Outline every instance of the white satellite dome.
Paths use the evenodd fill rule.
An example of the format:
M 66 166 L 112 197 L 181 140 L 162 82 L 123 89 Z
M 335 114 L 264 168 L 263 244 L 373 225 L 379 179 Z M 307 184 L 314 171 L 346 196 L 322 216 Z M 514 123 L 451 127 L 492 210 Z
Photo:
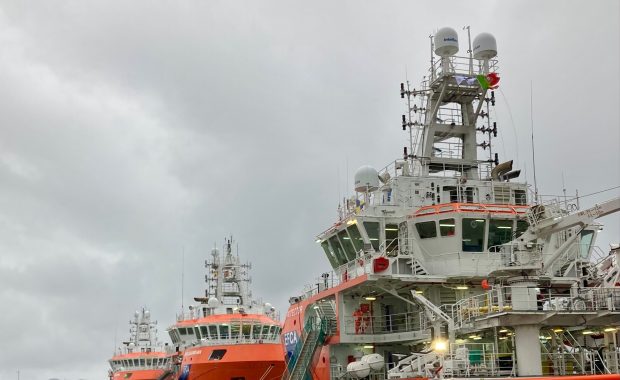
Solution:
M 145 310 L 144 313 L 145 318 L 149 318 L 150 316 L 150 312 L 149 310 Z
M 459 50 L 458 39 L 458 34 L 453 28 L 445 27 L 438 30 L 434 37 L 434 51 L 438 56 L 445 57 L 452 56 L 456 54 Z
M 354 177 L 355 184 L 354 188 L 356 192 L 368 192 L 373 191 L 378 189 L 380 184 L 377 170 L 370 166 L 363 166 L 356 170 Z
M 266 313 L 269 313 L 275 311 L 275 309 L 272 304 L 271 304 L 267 302 L 263 305 L 265 314 Z
M 475 59 L 484 60 L 492 59 L 497 56 L 497 46 L 495 37 L 489 33 L 480 33 L 474 38 L 473 43 L 473 55 Z
M 357 362 L 352 362 L 347 365 L 347 372 L 351 377 L 356 378 L 363 378 L 368 377 L 371 371 L 370 367 L 367 362 L 359 361 L 355 361 Z
M 210 297 L 207 302 L 207 306 L 213 308 L 218 307 L 220 304 L 219 300 L 215 297 Z
M 372 353 L 374 354 L 369 354 L 362 357 L 361 361 L 367 363 L 372 370 L 382 370 L 385 364 L 383 356 L 377 353 Z

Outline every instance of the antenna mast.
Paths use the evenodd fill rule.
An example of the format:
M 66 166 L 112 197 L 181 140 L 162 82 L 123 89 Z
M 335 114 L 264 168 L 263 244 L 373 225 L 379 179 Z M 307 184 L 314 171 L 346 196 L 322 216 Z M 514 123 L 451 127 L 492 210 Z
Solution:
M 182 250 L 182 263 L 181 282 L 181 300 L 182 312 L 184 309 L 184 263 L 185 249 L 183 245 Z
M 534 134 L 533 111 L 533 85 L 531 80 L 530 85 L 530 105 L 531 111 L 530 109 L 531 119 L 531 141 L 532 149 L 533 171 L 534 183 L 535 193 L 535 202 L 539 203 L 538 202 L 538 190 L 536 172 L 535 161 L 535 157 Z
M 468 37 L 468 42 L 469 50 L 468 48 L 469 58 L 469 74 L 473 76 L 473 52 L 471 44 L 471 39 L 470 26 L 468 25 L 463 27 L 463 30 L 467 29 Z

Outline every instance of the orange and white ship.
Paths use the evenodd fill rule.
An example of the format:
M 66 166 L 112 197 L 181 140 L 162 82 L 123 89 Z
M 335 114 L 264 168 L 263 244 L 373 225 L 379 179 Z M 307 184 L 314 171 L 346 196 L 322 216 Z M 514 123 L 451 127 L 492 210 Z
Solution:
M 170 365 L 170 357 L 165 353 L 165 348 L 157 339 L 156 321 L 151 321 L 150 312 L 143 307 L 140 311 L 136 311 L 134 315 L 134 319 L 130 321 L 130 339 L 124 343 L 122 347 L 118 348 L 114 355 L 109 361 L 111 368 L 109 375 L 110 380 L 119 380 L 123 379 L 140 380 L 157 380 Z
M 354 196 L 345 198 L 339 208 L 339 219 L 315 238 L 332 266 L 301 293 L 293 294 L 283 327 L 283 343 L 288 369 L 285 380 L 388 379 L 543 379 L 547 378 L 620 380 L 620 250 L 616 247 L 606 256 L 594 245 L 600 226 L 597 219 L 620 210 L 620 198 L 616 197 L 582 210 L 579 199 L 560 198 L 542 199 L 537 190 L 519 179 L 520 170 L 512 170 L 513 160 L 500 163 L 494 142 L 501 127 L 495 120 L 495 90 L 499 84 L 496 39 L 486 32 L 469 41 L 466 56 L 459 56 L 459 35 L 453 28 L 441 28 L 431 38 L 431 66 L 418 88 L 402 82 L 399 95 L 407 101 L 401 127 L 410 139 L 401 156 L 380 171 L 365 165 L 354 174 Z
M 168 329 L 173 344 L 180 355 L 180 366 L 177 370 L 177 379 L 182 380 L 212 379 L 225 380 L 270 380 L 281 379 L 286 367 L 280 341 L 281 324 L 277 319 L 277 313 L 271 304 L 254 301 L 249 287 L 251 263 L 242 264 L 238 256 L 232 253 L 232 239 L 226 239 L 222 255 L 217 248 L 212 249 L 211 258 L 204 263 L 207 269 L 206 279 L 207 287 L 204 297 L 193 298 L 198 304 L 189 306 L 189 311 L 177 316 L 177 322 Z

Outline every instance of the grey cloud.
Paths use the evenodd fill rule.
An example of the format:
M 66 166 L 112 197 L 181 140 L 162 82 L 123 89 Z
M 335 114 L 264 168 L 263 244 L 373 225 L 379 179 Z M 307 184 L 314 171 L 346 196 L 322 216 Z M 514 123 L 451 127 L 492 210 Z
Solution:
M 620 185 L 619 128 L 619 5 L 614 1 L 492 1 L 430 3 L 392 2 L 380 6 L 356 2 L 235 2 L 225 1 L 161 3 L 144 2 L 64 1 L 29 6 L 23 1 L 4 1 L 0 7 L 0 303 L 0 342 L 1 347 L 0 378 L 12 378 L 18 366 L 30 378 L 103 378 L 116 333 L 118 341 L 126 336 L 126 322 L 135 308 L 147 304 L 160 323 L 161 337 L 180 309 L 183 250 L 185 265 L 184 304 L 203 291 L 204 261 L 213 244 L 233 232 L 242 256 L 254 262 L 254 293 L 285 311 L 287 299 L 329 267 L 313 237 L 334 222 L 338 197 L 350 192 L 352 172 L 363 163 L 381 167 L 399 156 L 407 141 L 398 124 L 404 108 L 396 88 L 407 76 L 415 87 L 428 67 L 428 34 L 438 27 L 472 25 L 472 33 L 489 30 L 498 38 L 502 79 L 496 115 L 502 138 L 496 146 L 502 158 L 515 158 L 532 183 L 530 140 L 530 86 L 533 82 L 538 186 L 544 194 L 560 194 L 563 171 L 568 192 L 585 194 Z M 609 216 L 599 245 L 619 240 L 620 216 Z M 583 198 L 583 206 L 614 194 Z M 608 41 L 607 51 L 592 41 Z M 40 359 L 35 364 L 29 357 L 35 352 Z

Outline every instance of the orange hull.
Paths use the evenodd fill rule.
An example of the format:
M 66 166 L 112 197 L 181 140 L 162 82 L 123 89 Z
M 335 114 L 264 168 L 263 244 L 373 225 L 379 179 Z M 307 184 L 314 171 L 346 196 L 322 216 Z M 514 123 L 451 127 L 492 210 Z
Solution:
M 184 380 L 216 380 L 240 378 L 247 380 L 280 380 L 285 370 L 285 364 L 281 346 L 277 344 L 240 344 L 236 345 L 211 346 L 191 348 L 184 352 L 179 379 Z M 225 354 L 218 360 L 210 359 L 214 350 L 226 350 Z
M 620 380 L 620 374 L 605 374 L 603 375 L 576 375 L 556 376 L 534 377 L 521 377 L 503 378 L 503 379 L 507 380 L 511 379 L 526 380 L 547 380 L 551 379 L 572 380 Z M 426 377 L 412 377 L 410 378 L 406 378 L 401 380 L 430 380 Z M 501 380 L 502 378 L 486 378 L 492 380 Z
M 160 375 L 165 371 L 161 370 L 130 370 L 128 371 L 123 371 L 117 372 L 113 374 L 113 380 L 157 380 Z

